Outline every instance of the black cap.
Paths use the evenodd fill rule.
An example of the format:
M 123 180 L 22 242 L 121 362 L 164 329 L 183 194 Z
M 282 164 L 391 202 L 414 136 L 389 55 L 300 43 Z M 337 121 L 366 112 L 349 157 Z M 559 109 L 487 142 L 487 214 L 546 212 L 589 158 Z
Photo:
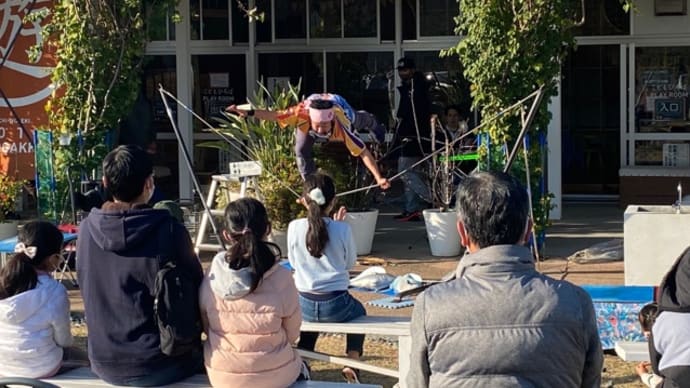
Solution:
M 397 68 L 398 70 L 403 69 L 413 69 L 415 68 L 415 64 L 413 60 L 411 58 L 407 57 L 402 57 L 404 58 L 399 59 L 397 63 Z

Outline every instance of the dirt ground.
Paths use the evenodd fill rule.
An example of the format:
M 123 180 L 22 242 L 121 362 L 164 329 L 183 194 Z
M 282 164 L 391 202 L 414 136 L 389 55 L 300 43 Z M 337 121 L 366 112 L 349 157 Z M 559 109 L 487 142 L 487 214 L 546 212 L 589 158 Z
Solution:
M 538 271 L 558 279 L 564 278 L 576 284 L 623 284 L 623 262 L 578 265 L 573 263 L 567 265 L 564 259 L 548 259 L 537 264 Z M 436 280 L 457 267 L 457 259 L 398 260 L 367 257 L 359 260 L 353 272 L 354 276 L 371 265 L 383 265 L 389 274 L 400 275 L 407 273 L 416 273 L 426 280 Z M 635 363 L 626 363 L 613 354 L 606 354 L 605 359 L 605 368 L 602 380 L 602 387 L 644 387 L 634 372 Z M 393 342 L 383 340 L 379 338 L 368 338 L 365 343 L 365 354 L 362 360 L 384 367 L 397 368 L 397 345 Z M 341 381 L 341 366 L 316 361 L 311 363 L 314 379 L 329 381 Z M 340 356 L 344 351 L 344 336 L 338 335 L 320 336 L 316 350 Z M 365 304 L 368 315 L 409 316 L 413 308 L 389 309 L 373 307 Z M 361 378 L 364 383 L 380 384 L 385 387 L 391 387 L 396 383 L 395 379 L 362 371 Z M 69 290 L 73 311 L 78 315 L 83 314 L 83 305 L 78 289 Z M 75 323 L 73 330 L 79 345 L 85 349 L 86 326 Z M 362 303 L 382 296 L 370 293 L 352 292 Z M 206 265 L 211 259 L 204 257 L 203 260 Z

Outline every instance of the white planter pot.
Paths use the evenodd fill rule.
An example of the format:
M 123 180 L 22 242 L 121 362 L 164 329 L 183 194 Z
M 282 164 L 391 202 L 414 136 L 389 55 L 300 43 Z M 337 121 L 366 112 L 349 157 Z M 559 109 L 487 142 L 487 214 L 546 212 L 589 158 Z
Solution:
M 288 249 L 287 242 L 287 231 L 283 230 L 279 230 L 273 229 L 269 237 L 269 241 L 275 243 L 280 248 L 281 252 L 281 257 L 286 258 Z
M 18 228 L 18 222 L 16 221 L 8 221 L 0 223 L 0 240 L 3 240 L 8 238 L 17 236 Z
M 443 212 L 436 209 L 428 209 L 423 211 L 424 218 L 426 226 L 427 236 L 429 241 L 431 253 L 434 256 L 446 257 L 451 256 L 459 256 L 461 249 L 460 238 L 457 229 L 457 215 L 455 211 Z
M 376 228 L 377 218 L 379 212 L 377 208 L 369 211 L 353 212 L 347 212 L 345 220 L 351 226 L 353 237 L 355 241 L 357 249 L 357 255 L 367 255 L 371 252 L 373 240 Z

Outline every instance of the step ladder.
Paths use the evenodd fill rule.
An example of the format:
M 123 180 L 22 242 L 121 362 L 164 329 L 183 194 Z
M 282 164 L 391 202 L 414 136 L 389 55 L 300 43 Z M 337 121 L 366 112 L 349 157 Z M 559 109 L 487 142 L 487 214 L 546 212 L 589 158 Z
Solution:
M 213 209 L 216 194 L 221 183 L 236 182 L 240 182 L 240 197 L 245 197 L 247 193 L 247 189 L 251 187 L 254 191 L 256 195 L 259 195 L 258 178 L 261 174 L 261 165 L 255 161 L 245 161 L 229 163 L 229 174 L 213 175 L 211 184 L 208 195 L 206 199 L 206 204 L 210 211 L 211 215 L 222 217 L 224 214 L 224 209 Z M 209 214 L 204 211 L 196 234 L 194 249 L 197 254 L 201 251 L 210 251 L 217 252 L 223 249 L 219 243 L 204 242 L 206 235 L 207 229 L 210 223 Z M 216 224 L 220 231 L 222 225 Z

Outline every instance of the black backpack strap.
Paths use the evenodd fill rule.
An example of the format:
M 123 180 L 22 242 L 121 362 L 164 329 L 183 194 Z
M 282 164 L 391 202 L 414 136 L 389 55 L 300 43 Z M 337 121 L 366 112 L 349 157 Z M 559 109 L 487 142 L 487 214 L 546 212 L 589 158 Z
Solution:
M 164 221 L 162 225 L 158 227 L 157 238 L 158 242 L 157 247 L 157 253 L 156 257 L 159 265 L 159 269 L 164 267 L 167 263 L 172 261 L 174 257 L 174 251 L 173 247 L 175 242 L 174 239 L 174 224 L 171 216 L 167 221 Z

